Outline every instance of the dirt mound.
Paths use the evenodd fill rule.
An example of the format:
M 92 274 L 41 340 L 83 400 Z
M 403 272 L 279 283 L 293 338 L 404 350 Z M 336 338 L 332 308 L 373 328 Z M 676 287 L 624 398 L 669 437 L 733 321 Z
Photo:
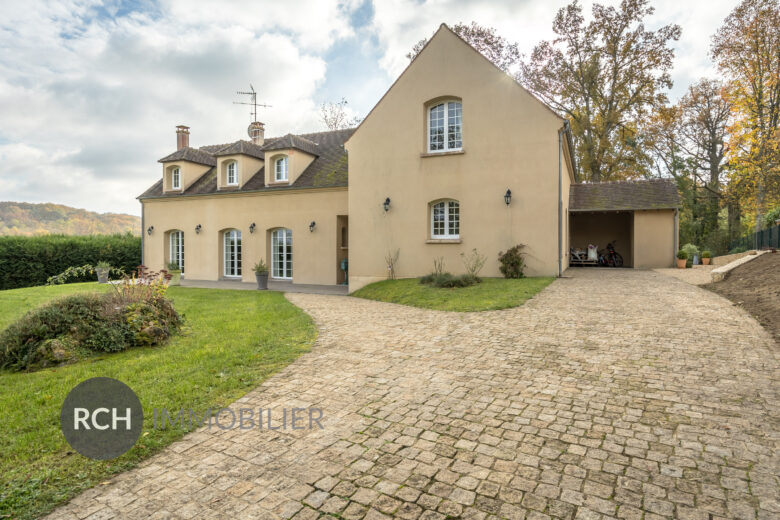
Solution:
M 723 281 L 702 286 L 727 298 L 736 304 L 742 307 L 757 319 L 774 337 L 780 345 L 780 252 L 765 254 L 732 270 Z

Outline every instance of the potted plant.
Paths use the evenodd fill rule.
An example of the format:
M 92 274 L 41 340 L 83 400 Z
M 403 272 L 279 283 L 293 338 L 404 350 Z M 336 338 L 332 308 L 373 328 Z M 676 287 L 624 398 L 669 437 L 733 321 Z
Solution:
M 105 261 L 100 261 L 96 264 L 95 268 L 98 278 L 98 282 L 103 284 L 108 283 L 108 278 L 111 267 L 109 263 Z
M 702 264 L 705 265 L 709 265 L 711 260 L 711 252 L 706 250 L 702 252 Z
M 268 268 L 262 258 L 254 265 L 253 269 L 255 273 L 257 282 L 258 290 L 267 290 L 268 286 Z
M 687 252 L 683 250 L 679 250 L 677 253 L 677 268 L 684 269 L 686 268 L 686 265 L 688 257 Z
M 171 276 L 169 283 L 170 286 L 176 286 L 180 285 L 181 274 L 181 270 L 178 264 L 174 262 L 170 262 L 167 267 L 168 272 Z

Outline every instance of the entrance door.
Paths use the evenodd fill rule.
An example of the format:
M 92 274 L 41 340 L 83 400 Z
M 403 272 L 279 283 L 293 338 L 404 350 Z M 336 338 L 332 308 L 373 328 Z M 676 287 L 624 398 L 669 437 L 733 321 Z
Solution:
M 277 229 L 272 232 L 272 277 L 279 279 L 292 279 L 292 231 L 289 229 Z
M 234 278 L 241 277 L 242 273 L 241 268 L 241 231 L 237 230 L 229 230 L 224 233 L 224 276 Z

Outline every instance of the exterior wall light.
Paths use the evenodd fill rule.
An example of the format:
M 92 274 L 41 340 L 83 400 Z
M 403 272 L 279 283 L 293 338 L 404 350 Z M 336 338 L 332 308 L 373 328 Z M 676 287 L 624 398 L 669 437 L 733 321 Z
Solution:
M 389 197 L 387 197 L 384 202 L 383 204 L 384 210 L 385 212 L 389 211 L 390 207 L 391 201 Z
M 195 230 L 196 234 L 200 233 L 202 227 L 199 223 L 197 226 L 196 224 Z
M 249 229 L 250 233 L 254 233 L 254 231 L 256 227 L 256 222 L 255 224 L 254 222 L 250 224 Z
M 310 232 L 313 232 L 315 228 L 317 222 L 313 221 L 309 224 L 309 228 Z
M 507 189 L 506 193 L 504 195 L 504 201 L 507 206 L 509 206 L 511 202 L 512 194 L 510 189 Z
M 149 226 L 147 229 L 147 234 L 150 235 L 153 233 L 154 227 L 155 226 Z

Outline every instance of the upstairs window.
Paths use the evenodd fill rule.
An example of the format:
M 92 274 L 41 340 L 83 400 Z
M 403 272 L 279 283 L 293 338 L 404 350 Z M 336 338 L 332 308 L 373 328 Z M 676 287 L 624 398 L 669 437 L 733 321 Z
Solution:
M 226 176 L 226 185 L 237 185 L 238 183 L 237 162 L 233 161 L 233 162 L 228 163 L 227 167 Z
M 458 101 L 450 101 L 440 103 L 432 107 L 428 111 L 428 151 L 433 153 L 437 152 L 458 151 L 462 149 L 462 104 Z
M 174 168 L 171 172 L 171 185 L 172 189 L 181 189 L 180 169 L 178 168 Z
M 275 164 L 275 175 L 274 180 L 277 182 L 288 181 L 288 157 L 287 156 L 276 159 Z
M 459 202 L 452 200 L 437 202 L 431 206 L 431 238 L 436 239 L 459 239 Z

